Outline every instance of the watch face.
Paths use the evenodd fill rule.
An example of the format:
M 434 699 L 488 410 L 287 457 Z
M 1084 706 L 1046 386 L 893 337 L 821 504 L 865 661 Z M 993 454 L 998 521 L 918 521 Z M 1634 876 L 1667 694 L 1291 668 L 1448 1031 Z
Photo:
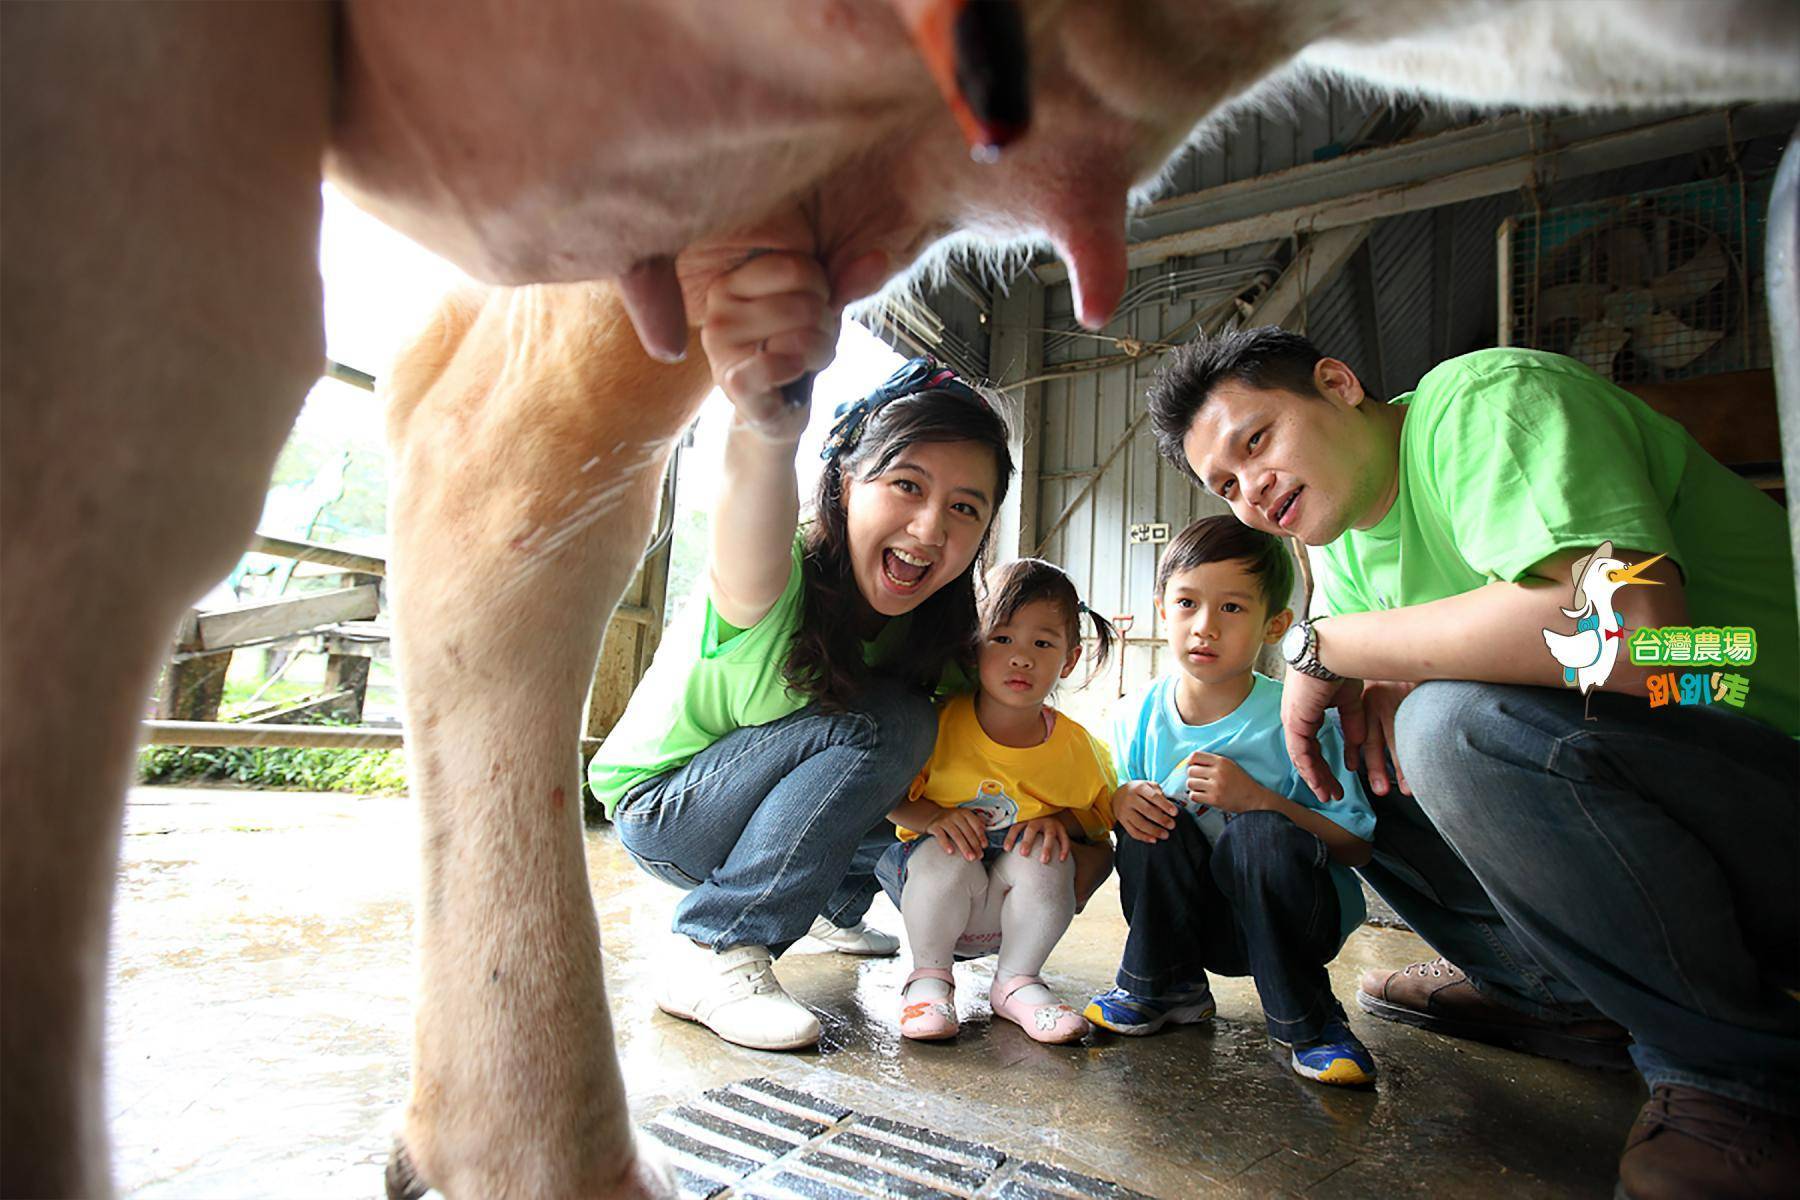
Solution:
M 1302 623 L 1296 623 L 1285 634 L 1281 643 L 1281 654 L 1288 663 L 1296 663 L 1303 654 L 1306 642 L 1307 627 Z

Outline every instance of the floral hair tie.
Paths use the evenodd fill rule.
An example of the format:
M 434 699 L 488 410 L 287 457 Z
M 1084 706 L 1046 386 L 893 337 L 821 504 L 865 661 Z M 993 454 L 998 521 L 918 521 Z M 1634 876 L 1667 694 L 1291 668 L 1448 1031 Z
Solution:
M 868 420 L 892 401 L 928 390 L 942 390 L 979 403 L 983 402 L 979 394 L 952 371 L 929 356 L 922 356 L 907 361 L 882 385 L 860 400 L 840 404 L 836 407 L 832 428 L 821 450 L 820 459 L 830 460 L 851 449 L 858 443 Z

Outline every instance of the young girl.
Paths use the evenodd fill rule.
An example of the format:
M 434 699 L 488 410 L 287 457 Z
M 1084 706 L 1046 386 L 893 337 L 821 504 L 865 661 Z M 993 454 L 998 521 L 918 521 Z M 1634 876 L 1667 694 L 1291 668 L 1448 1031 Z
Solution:
M 902 911 L 915 965 L 903 988 L 900 1028 L 904 1037 L 936 1041 L 958 1033 L 951 956 L 999 952 L 990 998 L 994 1015 L 1018 1024 L 1037 1041 L 1059 1043 L 1079 1039 L 1091 1030 L 1088 1022 L 1045 987 L 1038 973 L 1077 910 L 1072 841 L 1109 845 L 1113 780 L 1109 761 L 1082 726 L 1044 703 L 1055 684 L 1072 673 L 1081 654 L 1080 616 L 1091 616 L 1099 640 L 1094 670 L 1105 662 L 1115 635 L 1111 624 L 1081 603 L 1067 574 L 1041 559 L 1018 559 L 994 570 L 982 608 L 978 692 L 950 700 L 939 714 L 937 743 L 929 762 L 913 783 L 909 800 L 889 813 L 904 840 L 884 854 L 881 876 Z
M 776 981 L 771 961 L 823 917 L 826 938 L 848 952 L 892 953 L 898 942 L 860 924 L 876 888 L 869 868 L 892 835 L 882 819 L 929 755 L 937 727 L 930 699 L 947 667 L 971 647 L 978 629 L 972 570 L 1012 476 L 1006 424 L 986 400 L 934 362 L 913 359 L 879 390 L 841 414 L 827 448 L 809 523 L 800 524 L 794 454 L 807 414 L 782 405 L 778 387 L 821 362 L 817 343 L 837 326 L 815 262 L 774 253 L 752 259 L 709 292 L 703 340 L 716 377 L 736 406 L 713 523 L 708 593 L 666 637 L 649 672 L 590 767 L 590 784 L 639 866 L 688 893 L 676 911 L 677 961 L 667 964 L 659 1007 L 747 1047 L 791 1050 L 817 1041 L 819 1022 Z

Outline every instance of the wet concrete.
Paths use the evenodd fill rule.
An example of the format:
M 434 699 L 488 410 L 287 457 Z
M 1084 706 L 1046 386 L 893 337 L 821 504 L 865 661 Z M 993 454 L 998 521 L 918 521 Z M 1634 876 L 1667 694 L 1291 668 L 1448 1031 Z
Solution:
M 1147 1039 L 1104 1037 L 1076 1047 L 1043 1047 L 989 1016 L 984 992 L 992 969 L 982 962 L 957 968 L 964 1033 L 952 1044 L 902 1042 L 894 1024 L 905 959 L 855 960 L 801 942 L 777 967 L 788 988 L 820 1013 L 826 1033 L 818 1051 L 779 1055 L 740 1049 L 654 1009 L 655 968 L 677 893 L 637 873 L 608 831 L 587 838 L 620 1051 L 639 1120 L 722 1084 L 758 1075 L 871 1114 L 927 1126 L 1172 1199 L 1191 1196 L 1606 1195 L 1620 1142 L 1642 1095 L 1638 1081 L 1430 1035 L 1352 1013 L 1352 1023 L 1377 1057 L 1382 1075 L 1373 1092 L 1331 1090 L 1294 1077 L 1264 1037 L 1254 991 L 1247 980 L 1215 980 L 1219 1018 Z M 210 790 L 136 789 L 127 810 L 108 1017 L 109 1094 L 120 1186 L 146 1197 L 380 1195 L 380 1170 L 406 1089 L 412 988 L 410 907 L 416 874 L 416 832 L 406 800 Z M 1052 956 L 1045 976 L 1072 1004 L 1109 985 L 1124 928 L 1109 884 Z M 1365 928 L 1353 936 L 1332 975 L 1346 1001 L 1361 970 L 1427 957 L 1423 944 L 1405 931 Z M 898 914 L 878 899 L 872 921 L 897 932 Z

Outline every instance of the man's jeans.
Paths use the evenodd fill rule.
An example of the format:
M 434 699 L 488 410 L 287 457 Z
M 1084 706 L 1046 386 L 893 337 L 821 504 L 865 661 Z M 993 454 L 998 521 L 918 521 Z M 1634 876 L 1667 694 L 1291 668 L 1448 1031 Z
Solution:
M 654 876 L 689 892 L 677 908 L 674 930 L 718 951 L 758 943 L 779 953 L 802 936 L 821 913 L 838 925 L 854 925 L 866 912 L 876 890 L 873 864 L 895 836 L 884 815 L 898 802 L 934 747 L 937 715 L 926 697 L 891 681 L 877 680 L 849 712 L 827 714 L 812 706 L 772 723 L 732 731 L 686 764 L 627 791 L 612 816 L 622 843 L 638 864 Z
M 1120 829 L 1116 857 L 1122 908 L 1130 928 L 1117 979 L 1119 986 L 1137 995 L 1156 996 L 1203 980 L 1203 970 L 1227 976 L 1253 975 L 1270 1035 L 1291 1045 L 1318 1041 L 1327 1024 L 1344 1016 L 1324 968 L 1339 949 L 1340 910 L 1324 841 L 1277 813 L 1249 812 L 1232 817 L 1211 846 L 1190 816 L 1180 814 L 1167 840 L 1144 844 Z
M 1543 1018 L 1566 1021 L 1602 1014 L 1632 1031 L 1634 1058 L 1647 1084 L 1681 1084 L 1800 1115 L 1800 1001 L 1785 990 L 1800 986 L 1800 748 L 1794 740 L 1740 715 L 1705 707 L 1650 708 L 1642 699 L 1595 693 L 1590 722 L 1573 690 L 1430 681 L 1404 700 L 1397 717 L 1398 756 L 1415 797 L 1369 795 L 1377 816 L 1374 857 L 1362 876 L 1435 950 L 1465 970 L 1486 996 Z

